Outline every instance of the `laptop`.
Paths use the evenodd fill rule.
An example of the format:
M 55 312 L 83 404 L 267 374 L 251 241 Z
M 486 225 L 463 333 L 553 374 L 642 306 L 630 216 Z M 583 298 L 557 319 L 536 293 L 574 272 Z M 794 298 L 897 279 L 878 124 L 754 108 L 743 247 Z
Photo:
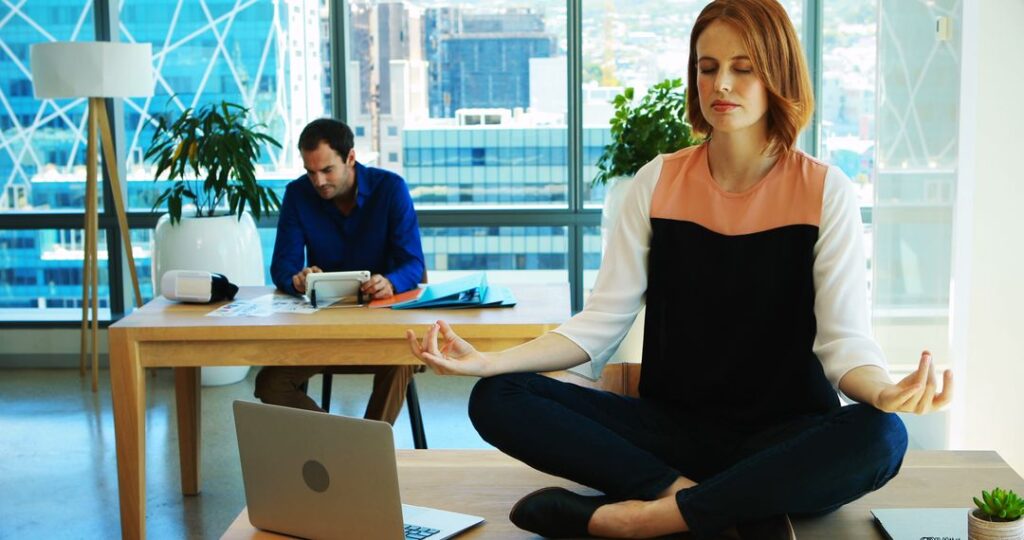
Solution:
M 444 540 L 484 521 L 481 517 L 401 504 L 395 451 L 391 426 L 385 423 L 259 403 L 234 401 L 234 414 L 248 513 L 251 524 L 260 529 L 311 539 L 420 540 Z
M 888 509 L 872 509 L 871 513 L 889 540 L 967 540 L 968 516 L 969 508 L 890 508 Z

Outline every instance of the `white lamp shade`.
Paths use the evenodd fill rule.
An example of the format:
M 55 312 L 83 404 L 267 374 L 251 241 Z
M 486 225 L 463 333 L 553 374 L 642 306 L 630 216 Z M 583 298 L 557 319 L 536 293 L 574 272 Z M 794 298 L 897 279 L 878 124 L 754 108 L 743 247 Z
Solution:
M 151 44 L 99 42 L 50 42 L 31 45 L 30 60 L 36 98 L 120 97 L 153 96 L 153 76 Z

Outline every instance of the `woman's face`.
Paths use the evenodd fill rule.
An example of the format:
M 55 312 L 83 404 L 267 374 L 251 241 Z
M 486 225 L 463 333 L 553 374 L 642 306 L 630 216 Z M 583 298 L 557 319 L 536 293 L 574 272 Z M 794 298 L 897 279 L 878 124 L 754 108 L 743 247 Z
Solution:
M 697 82 L 701 112 L 715 133 L 734 133 L 753 128 L 765 129 L 767 106 L 767 92 L 760 79 L 753 70 L 753 66 L 739 33 L 730 25 L 720 22 L 713 22 L 702 32 L 697 41 Z

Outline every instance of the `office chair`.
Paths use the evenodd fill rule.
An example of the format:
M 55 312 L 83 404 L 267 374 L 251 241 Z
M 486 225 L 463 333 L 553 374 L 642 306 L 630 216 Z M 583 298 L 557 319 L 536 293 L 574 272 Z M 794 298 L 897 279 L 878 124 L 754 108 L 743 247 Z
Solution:
M 428 449 L 425 434 L 414 376 L 409 381 L 406 391 L 406 405 L 409 415 L 415 449 Z M 344 374 L 344 366 L 335 367 L 331 366 L 326 368 L 323 374 L 321 401 L 321 407 L 329 413 L 333 374 Z M 425 371 L 425 366 L 419 366 L 414 370 L 414 374 Z
M 415 381 L 415 373 L 423 373 L 427 367 L 421 365 L 415 369 L 406 389 L 406 405 L 409 415 L 415 449 L 427 449 L 425 434 Z M 333 374 L 344 374 L 344 366 L 328 366 L 323 374 L 321 401 L 321 408 L 329 413 Z M 424 267 L 424 274 L 420 283 L 427 284 L 427 271 Z

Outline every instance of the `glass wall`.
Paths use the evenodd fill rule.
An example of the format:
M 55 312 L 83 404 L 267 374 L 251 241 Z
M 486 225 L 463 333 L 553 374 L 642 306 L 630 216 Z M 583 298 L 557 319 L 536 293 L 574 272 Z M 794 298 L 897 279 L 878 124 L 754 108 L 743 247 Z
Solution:
M 0 230 L 0 320 L 55 320 L 80 321 L 82 316 L 84 233 L 83 229 L 19 229 L 15 230 Z M 100 320 L 109 319 L 110 314 L 108 270 L 108 257 L 105 234 L 98 237 L 98 302 Z
M 958 164 L 960 57 L 961 2 L 953 0 L 908 3 L 897 0 L 878 0 L 878 98 L 873 213 L 874 244 L 873 271 L 874 277 L 873 298 L 876 331 L 893 364 L 909 369 L 915 365 L 921 349 L 927 347 L 940 362 L 949 362 L 948 342 L 953 213 Z M 946 34 L 936 31 L 941 25 L 954 30 Z
M 0 7 L 0 153 L 0 213 L 19 219 L 31 219 L 32 215 L 55 212 L 80 214 L 85 206 L 86 121 L 87 99 L 35 99 L 30 68 L 30 48 L 33 44 L 54 41 L 90 41 L 95 39 L 93 5 L 88 1 L 40 0 L 31 2 L 8 3 Z M 82 229 L 51 229 L 40 227 L 32 229 L 0 230 L 0 320 L 79 319 L 82 294 Z M 99 237 L 100 295 L 101 317 L 108 317 L 105 238 Z
M 281 149 L 265 146 L 258 173 L 262 181 L 273 182 L 278 189 L 302 173 L 295 145 L 298 133 L 309 120 L 330 114 L 329 33 L 327 3 L 321 0 L 231 3 L 208 1 L 180 2 L 176 0 L 124 0 L 117 3 L 120 41 L 152 44 L 155 77 L 153 97 L 124 99 L 128 208 L 132 211 L 147 211 L 168 182 L 153 182 L 154 168 L 142 159 L 152 136 L 154 115 L 176 115 L 184 110 L 224 100 L 251 108 L 253 121 L 261 123 L 282 145 Z M 63 0 L 42 0 L 0 7 L 0 27 L 6 47 L 0 48 L 0 147 L 0 178 L 5 184 L 0 196 L 0 212 L 80 212 L 84 208 L 85 100 L 37 100 L 33 97 L 28 58 L 29 45 L 43 41 L 94 40 L 94 3 Z M 73 234 L 57 234 L 53 231 L 0 231 L 0 246 L 20 246 L 3 248 L 4 266 L 0 303 L 7 309 L 2 319 L 73 318 L 81 316 L 62 312 L 41 313 L 81 298 L 81 284 L 64 283 L 81 277 L 81 254 Z M 145 298 L 152 294 L 149 231 L 137 230 L 132 233 L 134 252 Z M 107 238 L 100 234 L 101 252 Z M 105 283 L 100 293 L 107 298 Z
M 607 0 L 603 2 L 584 2 L 582 17 L 583 46 L 582 55 L 582 116 L 585 129 L 600 137 L 590 142 L 594 148 L 584 148 L 583 199 L 588 206 L 600 206 L 604 198 L 604 185 L 591 183 L 597 172 L 596 165 L 604 146 L 610 142 L 608 126 L 615 112 L 611 101 L 626 88 L 634 88 L 635 100 L 639 100 L 651 86 L 667 79 L 687 79 L 687 60 L 689 56 L 689 37 L 694 21 L 707 2 L 702 0 Z M 782 0 L 799 34 L 802 28 L 803 0 Z
M 120 41 L 152 43 L 155 69 L 154 97 L 124 100 L 123 117 L 128 197 L 136 258 L 145 296 L 151 295 L 149 211 L 157 195 L 168 186 L 142 158 L 151 140 L 153 117 L 225 99 L 249 107 L 284 148 L 266 148 L 259 167 L 259 178 L 279 191 L 302 172 L 295 145 L 298 132 L 310 119 L 329 114 L 334 93 L 342 91 L 360 162 L 395 170 L 406 178 L 418 210 L 430 216 L 423 234 L 429 268 L 438 272 L 481 269 L 565 273 L 581 291 L 590 287 L 600 261 L 600 231 L 596 226 L 604 189 L 591 187 L 596 161 L 609 140 L 610 100 L 627 86 L 642 90 L 669 77 L 685 78 L 689 29 L 705 0 L 610 0 L 581 2 L 581 19 L 570 21 L 564 0 L 345 2 L 347 27 L 330 28 L 330 0 L 219 2 L 211 0 L 123 0 L 114 3 Z M 806 150 L 842 168 L 859 189 L 871 250 L 876 312 L 944 310 L 948 303 L 949 229 L 955 180 L 955 99 L 958 40 L 936 41 L 935 18 L 960 16 L 954 0 L 909 4 L 895 0 L 807 0 L 821 18 L 820 72 L 818 146 Z M 54 253 L 73 258 L 77 225 L 61 213 L 79 215 L 84 205 L 84 100 L 36 100 L 32 95 L 27 48 L 41 41 L 95 39 L 95 3 L 71 0 L 36 0 L 0 6 L 0 182 L 0 215 L 11 218 L 0 229 L 3 317 L 10 320 L 64 316 L 42 312 L 82 296 L 73 283 L 76 273 L 55 271 Z M 569 148 L 567 65 L 570 54 L 581 60 L 580 149 Z M 331 89 L 331 34 L 346 36 L 346 89 Z M 492 220 L 486 213 L 472 227 L 457 218 L 460 211 L 483 210 L 512 215 L 524 208 L 541 213 Z M 784 4 L 803 38 L 805 0 L 785 0 Z M 274 235 L 273 218 L 261 230 L 268 266 Z M 570 50 L 567 35 L 576 24 L 582 38 L 581 50 Z M 56 265 L 81 268 L 81 258 Z M 49 299 L 51 281 L 61 291 Z M 569 160 L 581 154 L 578 170 Z
M 125 126 L 128 144 L 127 161 L 130 209 L 149 210 L 166 183 L 153 184 L 154 167 L 142 159 L 154 133 L 154 116 L 177 117 L 184 110 L 222 101 L 235 103 L 250 109 L 250 118 L 281 143 L 281 149 L 264 144 L 258 175 L 268 181 L 294 179 L 303 173 L 295 143 L 302 128 L 311 120 L 331 114 L 329 64 L 329 13 L 323 0 L 230 3 L 201 0 L 186 3 L 175 0 L 122 0 L 120 4 L 121 40 L 152 43 L 155 81 L 153 97 L 125 99 Z
M 91 41 L 95 39 L 92 1 L 39 0 L 31 2 L 21 2 L 0 7 L 0 33 L 3 45 L 0 49 L 0 185 L 0 212 L 50 212 L 58 210 L 82 210 L 84 205 L 87 99 L 35 99 L 30 68 L 30 47 L 34 44 L 55 41 Z
M 878 5 L 874 0 L 832 0 L 824 3 L 822 31 L 822 63 L 821 88 L 817 95 L 820 122 L 818 155 L 827 162 L 840 168 L 857 185 L 861 206 L 868 207 L 873 205 L 875 168 L 876 116 L 876 73 Z
M 347 118 L 356 133 L 357 155 L 378 156 L 377 163 L 406 177 L 419 209 L 507 205 L 568 207 L 568 162 L 566 75 L 566 3 L 551 0 L 468 2 L 386 2 L 355 0 L 349 3 Z

